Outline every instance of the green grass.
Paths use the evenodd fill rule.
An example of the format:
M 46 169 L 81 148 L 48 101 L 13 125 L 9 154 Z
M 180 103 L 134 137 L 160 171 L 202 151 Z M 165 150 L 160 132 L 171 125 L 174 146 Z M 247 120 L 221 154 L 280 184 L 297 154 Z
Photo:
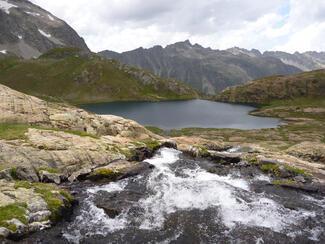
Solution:
M 89 176 L 88 179 L 92 181 L 113 181 L 117 179 L 120 175 L 120 173 L 116 171 L 110 170 L 112 169 L 108 169 L 102 168 L 104 169 L 97 169 L 92 172 Z
M 159 100 L 180 99 L 190 99 L 198 96 L 194 90 L 183 84 L 153 76 L 147 72 L 136 68 L 124 66 L 115 61 L 109 60 L 105 60 L 96 56 L 87 57 L 82 55 L 76 55 L 75 50 L 65 49 L 55 49 L 44 55 L 39 59 L 35 60 L 6 59 L 0 60 L 0 83 L 22 92 L 39 97 L 63 100 L 76 104 L 80 104 L 112 101 L 147 100 L 155 101 Z M 146 77 L 153 82 L 144 82 L 140 77 Z M 179 92 L 182 90 L 186 92 Z
M 305 170 L 292 166 L 288 165 L 284 165 L 285 169 L 291 173 L 295 175 L 309 176 L 308 175 L 310 174 L 307 174 Z
M 45 171 L 49 173 L 56 174 L 60 173 L 60 170 L 56 168 L 41 167 L 37 169 L 37 172 Z
M 47 128 L 39 126 L 34 126 L 26 124 L 5 123 L 0 123 L 0 139 L 9 140 L 26 139 L 25 133 L 26 134 L 27 133 L 29 128 L 31 128 L 43 130 L 56 131 L 60 131 L 82 137 L 90 137 L 95 139 L 99 139 L 99 136 L 87 133 L 83 131 L 69 130 L 62 130 L 54 128 Z
M 297 183 L 293 180 L 291 179 L 287 179 L 285 180 L 276 180 L 272 181 L 272 184 L 275 185 L 279 186 L 284 185 L 293 185 Z
M 64 190 L 60 189 L 55 185 L 51 184 L 39 183 L 34 183 L 23 181 L 17 181 L 15 184 L 15 188 L 19 188 L 34 189 L 35 192 L 40 194 L 41 196 L 47 204 L 48 208 L 51 213 L 51 218 L 50 216 L 51 221 L 56 222 L 61 217 L 61 210 L 65 207 L 65 203 L 62 198 L 64 198 L 70 203 L 70 205 L 73 200 L 73 198 L 70 194 L 70 193 Z
M 26 133 L 28 129 L 28 125 L 24 124 L 0 124 L 0 137 L 1 139 L 10 140 L 25 139 L 25 133 Z
M 145 126 L 146 129 L 158 135 L 164 136 L 165 135 L 165 131 L 162 129 L 158 127 L 150 126 Z
M 147 148 L 151 150 L 155 150 L 160 147 L 161 144 L 156 140 L 149 139 L 147 140 L 140 141 L 145 144 Z
M 280 100 L 276 100 L 272 101 L 269 105 L 266 106 L 266 108 L 271 108 L 285 106 L 293 106 L 302 108 L 309 107 L 321 107 L 325 108 L 325 98 L 323 97 L 301 97 L 299 98 L 290 99 Z
M 260 166 L 260 168 L 263 172 L 268 173 L 270 173 L 274 175 L 279 176 L 280 172 L 279 165 L 273 164 L 264 164 Z
M 26 211 L 26 205 L 24 204 L 12 204 L 2 207 L 0 207 L 0 226 L 3 227 L 4 227 L 14 232 L 17 228 L 16 226 L 12 224 L 8 224 L 6 221 L 10 220 L 14 218 L 20 220 L 23 224 L 27 224 Z

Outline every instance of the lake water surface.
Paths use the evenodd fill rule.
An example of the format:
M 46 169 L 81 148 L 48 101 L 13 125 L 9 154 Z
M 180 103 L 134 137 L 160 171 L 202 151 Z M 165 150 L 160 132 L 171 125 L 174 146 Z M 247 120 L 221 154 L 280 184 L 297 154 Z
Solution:
M 249 112 L 255 109 L 255 107 L 243 105 L 222 103 L 204 100 L 189 100 L 187 101 L 146 102 L 117 102 L 83 105 L 82 107 L 85 109 L 98 114 L 111 114 L 134 120 L 143 125 L 155 126 L 164 129 L 176 129 L 193 127 L 208 128 L 225 128 L 248 129 L 275 128 L 280 124 L 280 120 L 274 118 L 258 117 L 249 115 Z

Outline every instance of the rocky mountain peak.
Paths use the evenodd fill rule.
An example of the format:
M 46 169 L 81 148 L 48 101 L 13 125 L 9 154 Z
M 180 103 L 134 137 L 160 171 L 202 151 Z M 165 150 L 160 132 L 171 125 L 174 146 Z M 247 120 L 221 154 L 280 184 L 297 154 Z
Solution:
M 90 51 L 89 50 L 83 39 L 66 23 L 49 12 L 26 0 L 0 0 L 0 50 L 2 54 L 12 53 L 19 57 L 28 58 L 37 57 L 49 50 L 58 47 L 76 47 L 86 51 Z

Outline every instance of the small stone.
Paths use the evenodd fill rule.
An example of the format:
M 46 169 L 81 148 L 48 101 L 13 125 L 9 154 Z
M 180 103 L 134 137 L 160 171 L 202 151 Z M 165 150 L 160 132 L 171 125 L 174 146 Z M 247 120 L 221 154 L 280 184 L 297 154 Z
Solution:
M 114 218 L 120 214 L 121 212 L 116 209 L 112 208 L 103 208 L 104 212 L 111 218 Z
M 7 228 L 1 227 L 0 228 L 0 237 L 4 237 L 5 238 L 9 236 L 10 232 Z
M 5 170 L 1 170 L 0 173 L 0 179 L 10 180 L 14 180 L 13 179 L 11 175 L 11 169 L 3 169 Z
M 45 221 L 39 222 L 34 222 L 30 224 L 29 224 L 28 228 L 30 232 L 33 232 L 45 229 L 51 227 L 51 224 L 49 220 Z
M 15 219 L 12 219 L 8 221 L 5 221 L 9 224 L 15 225 L 17 228 L 17 229 L 16 233 L 21 234 L 25 232 L 26 230 L 26 225 L 24 224 L 19 220 L 14 218 Z
M 51 212 L 47 210 L 43 211 L 41 211 L 34 213 L 30 214 L 29 217 L 29 221 L 32 222 L 41 222 L 46 220 L 51 216 Z
M 294 176 L 294 180 L 297 182 L 304 183 L 306 183 L 306 180 L 304 176 L 300 175 L 299 175 L 295 177 Z

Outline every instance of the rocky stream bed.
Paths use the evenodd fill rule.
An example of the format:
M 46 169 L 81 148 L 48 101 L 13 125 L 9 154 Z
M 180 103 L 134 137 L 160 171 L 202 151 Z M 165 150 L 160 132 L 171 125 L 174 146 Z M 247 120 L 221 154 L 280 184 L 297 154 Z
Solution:
M 75 207 L 73 213 L 64 220 L 52 228 L 36 233 L 21 241 L 21 243 L 260 243 L 325 243 L 325 203 L 324 192 L 319 188 L 306 188 L 284 187 L 274 182 L 275 178 L 272 174 L 265 174 L 259 167 L 236 160 L 234 154 L 238 148 L 232 149 L 222 153 L 227 160 L 206 158 L 194 158 L 175 149 L 167 148 L 162 148 L 151 158 L 146 160 L 140 174 L 109 183 L 96 184 L 86 181 L 68 185 L 79 203 Z

